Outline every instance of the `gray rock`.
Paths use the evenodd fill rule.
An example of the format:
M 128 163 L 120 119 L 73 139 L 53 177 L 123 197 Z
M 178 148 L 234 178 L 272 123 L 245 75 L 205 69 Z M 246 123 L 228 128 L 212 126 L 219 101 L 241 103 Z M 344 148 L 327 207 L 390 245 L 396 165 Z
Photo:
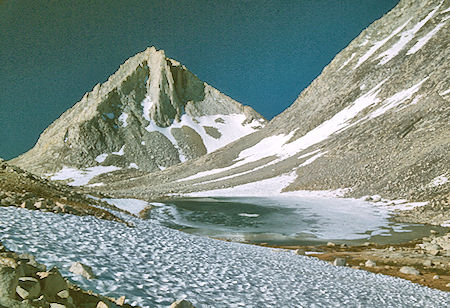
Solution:
M 423 265 L 426 267 L 431 267 L 433 264 L 431 260 L 430 259 L 426 259 L 428 260 L 423 261 Z
M 50 305 L 46 300 L 44 295 L 41 295 L 41 296 L 37 298 L 32 300 L 32 305 L 35 307 L 39 307 L 46 308 L 50 307 Z
M 171 304 L 169 308 L 195 308 L 193 304 L 190 302 L 184 299 L 180 300 L 178 300 Z
M 39 272 L 36 274 L 40 277 L 40 282 L 43 293 L 51 300 L 56 300 L 60 298 L 56 295 L 60 292 L 68 289 L 67 283 L 56 268 L 52 268 L 49 272 Z
M 93 274 L 92 268 L 79 262 L 73 262 L 71 266 L 69 270 L 69 271 L 78 275 L 80 275 L 88 279 L 94 279 L 95 277 L 94 272 Z
M 381 201 L 381 196 L 377 195 L 373 195 L 372 197 L 371 195 L 371 199 L 373 202 L 377 202 Z
M 294 252 L 295 254 L 300 255 L 305 255 L 305 250 L 301 249 L 296 249 Z
M 18 285 L 16 288 L 16 293 L 23 299 L 35 299 L 35 298 L 39 297 L 41 290 L 40 284 L 38 280 L 36 278 L 32 277 L 20 277 L 18 280 Z
M 65 299 L 69 298 L 69 291 L 67 290 L 63 290 L 59 292 L 58 291 L 57 296 L 63 299 Z
M 404 267 L 401 267 L 399 271 L 402 273 L 410 275 L 420 275 L 420 272 L 416 269 L 412 267 L 406 266 L 402 266 Z
M 437 280 L 441 278 L 440 277 L 439 275 L 434 275 L 433 278 L 433 280 Z
M 97 304 L 96 308 L 109 308 L 109 306 L 105 303 L 103 301 L 99 301 Z
M 376 266 L 376 262 L 372 260 L 368 260 L 365 262 L 365 266 L 368 267 L 374 267 Z
M 119 297 L 118 299 L 116 299 L 115 303 L 119 306 L 123 306 L 125 302 L 126 297 L 124 296 Z
M 344 258 L 337 258 L 333 261 L 333 265 L 338 266 L 346 266 L 346 259 Z
M 0 266 L 0 297 L 6 297 L 13 298 L 16 292 L 16 289 L 18 285 L 18 279 L 19 277 L 14 268 L 5 266 Z

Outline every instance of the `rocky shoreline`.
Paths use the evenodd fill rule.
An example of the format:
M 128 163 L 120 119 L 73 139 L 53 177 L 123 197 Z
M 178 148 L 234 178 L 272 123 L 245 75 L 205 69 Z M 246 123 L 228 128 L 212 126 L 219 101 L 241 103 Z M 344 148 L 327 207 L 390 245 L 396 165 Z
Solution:
M 355 269 L 368 271 L 381 274 L 399 277 L 428 287 L 450 292 L 450 231 L 444 234 L 438 234 L 432 229 L 430 235 L 413 241 L 399 244 L 381 245 L 369 242 L 358 246 L 347 246 L 346 244 L 338 245 L 331 242 L 326 245 L 316 246 L 282 246 L 261 244 L 261 246 L 270 247 L 284 251 L 294 251 L 294 253 L 301 255 L 306 255 L 330 262 L 337 266 L 348 266 Z

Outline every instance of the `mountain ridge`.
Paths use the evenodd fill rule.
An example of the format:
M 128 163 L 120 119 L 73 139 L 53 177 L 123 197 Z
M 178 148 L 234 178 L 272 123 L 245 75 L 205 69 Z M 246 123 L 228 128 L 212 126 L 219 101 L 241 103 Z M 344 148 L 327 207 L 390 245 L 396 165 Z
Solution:
M 34 147 L 29 151 L 10 161 L 40 175 L 53 173 L 65 168 L 79 169 L 99 167 L 98 172 L 109 171 L 127 168 L 155 171 L 210 152 L 225 144 L 262 127 L 266 121 L 250 107 L 242 105 L 200 80 L 184 66 L 172 59 L 166 58 L 164 51 L 151 47 L 127 60 L 105 83 L 96 85 L 91 92 L 87 92 L 79 102 L 65 112 L 44 131 Z

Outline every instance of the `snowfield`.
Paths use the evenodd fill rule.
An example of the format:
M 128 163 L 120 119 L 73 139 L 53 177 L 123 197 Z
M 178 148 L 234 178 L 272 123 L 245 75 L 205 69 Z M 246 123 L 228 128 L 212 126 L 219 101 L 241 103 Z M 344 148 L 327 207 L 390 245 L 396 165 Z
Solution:
M 8 248 L 21 252 L 29 252 L 37 256 L 38 260 L 50 266 L 59 266 L 64 274 L 84 287 L 114 297 L 126 295 L 128 303 L 145 307 L 166 307 L 176 299 L 187 298 L 197 307 L 423 307 L 448 307 L 450 303 L 449 293 L 431 289 L 397 278 L 341 267 L 336 267 L 325 262 L 303 256 L 298 256 L 291 252 L 235 243 L 231 243 L 194 236 L 128 217 L 137 226 L 132 229 L 118 223 L 101 220 L 91 217 L 82 217 L 32 211 L 16 208 L 0 208 L 0 232 L 2 241 Z M 68 271 L 70 264 L 78 260 L 92 267 L 99 279 L 89 281 Z

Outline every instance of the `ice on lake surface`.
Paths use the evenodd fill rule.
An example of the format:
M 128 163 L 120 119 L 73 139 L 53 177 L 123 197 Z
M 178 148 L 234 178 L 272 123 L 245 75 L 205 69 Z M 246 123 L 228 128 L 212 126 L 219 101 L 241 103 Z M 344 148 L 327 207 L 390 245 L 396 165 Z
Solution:
M 49 213 L 10 207 L 0 209 L 0 234 L 2 242 L 10 249 L 20 252 L 30 252 L 48 266 L 58 266 L 66 276 L 84 287 L 115 298 L 126 294 L 129 303 L 147 307 L 166 307 L 176 299 L 187 298 L 197 307 L 389 307 L 449 307 L 449 293 L 431 289 L 398 278 L 374 274 L 342 267 L 337 267 L 316 259 L 296 255 L 290 252 L 243 244 L 226 242 L 188 234 L 135 218 L 122 216 L 136 224 L 132 229 L 122 224 L 93 218 Z M 70 263 L 79 261 L 91 267 L 98 278 L 90 281 L 69 272 Z
M 306 198 L 279 196 L 281 197 L 223 197 L 189 198 L 179 199 L 157 204 L 150 213 L 149 218 L 160 223 L 165 226 L 182 230 L 189 233 L 230 240 L 255 243 L 266 243 L 278 245 L 305 245 L 322 244 L 328 241 L 342 242 L 358 244 L 369 241 L 384 243 L 412 240 L 422 234 L 429 235 L 429 228 L 424 226 L 398 223 L 393 222 L 390 218 L 392 214 L 386 208 L 378 207 L 363 201 L 354 199 Z

